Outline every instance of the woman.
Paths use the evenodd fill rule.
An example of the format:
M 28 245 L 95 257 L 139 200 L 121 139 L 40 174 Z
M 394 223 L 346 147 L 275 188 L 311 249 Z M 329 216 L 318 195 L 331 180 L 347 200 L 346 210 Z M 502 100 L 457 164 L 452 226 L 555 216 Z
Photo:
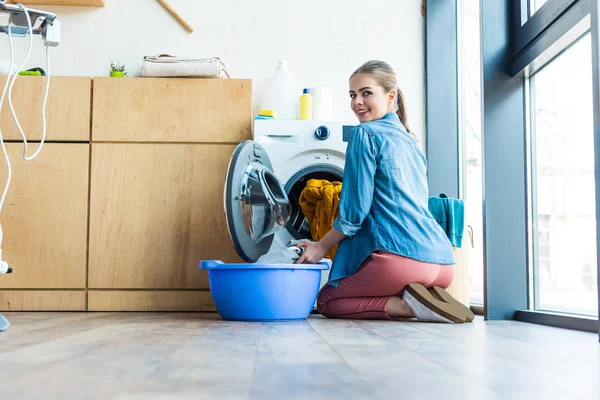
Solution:
M 339 206 L 339 215 L 334 222 L 331 230 L 318 242 L 301 242 L 296 245 L 305 249 L 297 263 L 315 263 L 321 260 L 331 247 L 339 243 L 333 262 L 328 284 L 320 291 L 317 302 L 318 310 L 326 317 L 383 319 L 416 318 L 421 321 L 429 321 L 455 323 L 473 319 L 470 310 L 452 298 L 443 290 L 453 282 L 455 262 L 450 241 L 428 210 L 428 193 L 426 175 L 426 160 L 408 127 L 403 96 L 398 87 L 395 72 L 387 63 L 380 61 L 369 61 L 355 71 L 349 79 L 351 106 L 360 123 L 351 133 L 348 144 L 343 184 Z

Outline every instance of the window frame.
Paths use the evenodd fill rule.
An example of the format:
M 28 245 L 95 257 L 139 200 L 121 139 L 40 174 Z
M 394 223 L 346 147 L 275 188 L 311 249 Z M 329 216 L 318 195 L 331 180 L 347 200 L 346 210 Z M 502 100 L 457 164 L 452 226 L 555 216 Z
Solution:
M 529 244 L 534 244 L 529 227 L 533 226 L 530 197 L 528 193 L 531 172 L 528 163 L 530 128 L 527 108 L 531 101 L 525 79 L 552 61 L 590 29 L 592 36 L 593 87 L 597 251 L 600 256 L 600 0 L 549 0 L 530 17 L 528 0 L 481 0 L 480 4 L 482 67 L 483 182 L 484 266 L 484 319 L 489 320 L 516 320 L 597 332 L 600 340 L 600 321 L 532 310 L 534 286 L 529 272 L 533 262 Z M 458 79 L 458 7 L 455 1 L 430 1 L 426 4 L 427 147 L 431 193 L 439 192 L 441 185 L 449 196 L 459 196 L 462 168 L 458 116 L 459 100 Z M 597 258 L 598 284 L 600 289 L 600 265 Z M 505 162 L 509 153 L 511 162 Z
M 590 30 L 591 26 L 590 13 L 592 0 L 548 0 L 524 25 L 520 26 L 520 21 L 525 18 L 522 14 L 524 10 L 520 7 L 514 6 L 512 19 L 513 33 L 513 41 L 511 53 L 511 75 L 516 76 L 522 76 L 526 77 L 534 74 L 565 51 L 576 41 Z M 514 0 L 517 2 L 526 0 Z
M 444 192 L 448 197 L 460 198 L 460 174 L 462 170 L 460 163 L 459 121 L 458 72 L 458 23 L 457 18 L 458 6 L 456 1 L 427 1 L 426 12 L 426 147 L 428 166 L 428 184 L 430 196 L 436 196 Z
M 593 87 L 593 104 L 594 126 L 594 142 L 595 164 L 595 182 L 596 204 L 596 226 L 597 258 L 596 262 L 597 272 L 598 298 L 598 308 L 600 313 L 600 217 L 600 0 L 588 0 L 592 2 L 590 8 L 591 24 L 592 46 L 592 65 Z M 598 320 L 596 323 L 600 341 L 600 314 Z
M 584 35 L 591 31 L 592 35 L 592 53 L 598 50 L 598 18 L 599 0 L 549 0 L 531 16 L 524 16 L 522 12 L 528 12 L 530 0 L 514 0 L 511 25 L 513 28 L 510 72 L 513 78 L 521 78 L 529 93 L 531 83 L 526 79 L 542 69 L 567 50 Z M 528 259 L 533 273 L 528 275 L 535 281 L 529 283 L 529 304 L 526 310 L 516 310 L 515 319 L 526 322 L 530 322 L 585 331 L 598 332 L 600 340 L 600 322 L 593 323 L 594 319 L 579 316 L 535 310 L 539 300 L 539 284 L 536 280 L 535 259 L 531 254 Z M 593 55 L 594 122 L 596 179 L 596 198 L 600 200 L 600 140 L 598 102 L 599 94 L 598 57 Z M 533 199 L 528 199 L 530 217 L 528 221 L 533 234 L 537 224 Z M 600 249 L 600 207 L 597 199 L 596 210 L 597 249 Z M 526 140 L 535 140 L 533 129 L 527 122 L 523 129 Z M 597 258 L 596 264 L 598 271 L 598 286 L 600 289 L 600 265 Z M 537 238 L 533 237 L 532 251 L 537 252 Z M 527 151 L 530 157 L 534 154 L 530 147 L 535 143 L 529 142 Z M 534 178 L 529 170 L 528 183 L 533 183 Z M 524 167 L 528 170 L 533 159 L 530 159 Z M 597 304 L 600 310 L 600 291 Z M 526 115 L 530 111 L 524 107 L 523 111 Z M 523 7 L 523 1 L 527 1 L 527 7 Z M 528 99 L 533 100 L 527 92 Z

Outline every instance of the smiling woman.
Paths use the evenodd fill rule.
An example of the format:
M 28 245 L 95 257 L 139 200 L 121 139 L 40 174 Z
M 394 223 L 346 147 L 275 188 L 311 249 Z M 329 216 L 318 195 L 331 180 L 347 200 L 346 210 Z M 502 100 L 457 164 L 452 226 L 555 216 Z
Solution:
M 408 124 L 405 101 L 402 91 L 398 87 L 395 73 L 391 67 L 386 63 L 381 61 L 373 60 L 367 62 L 357 69 L 350 77 L 350 89 L 351 107 L 357 116 L 360 122 L 366 122 L 382 118 L 387 112 L 396 112 L 400 120 L 408 132 L 412 134 Z
M 339 214 L 329 232 L 317 242 L 303 242 L 297 245 L 305 249 L 297 263 L 313 263 L 320 260 L 333 246 L 339 243 L 333 262 L 328 284 L 319 293 L 317 304 L 320 314 L 334 318 L 382 319 L 415 318 L 419 320 L 452 323 L 472 321 L 473 314 L 444 291 L 453 280 L 455 262 L 450 242 L 445 233 L 428 210 L 426 162 L 415 138 L 408 130 L 403 96 L 398 88 L 395 71 L 384 61 L 369 61 L 355 71 L 349 79 L 350 106 L 361 124 L 351 131 L 348 143 L 343 185 L 338 208 Z

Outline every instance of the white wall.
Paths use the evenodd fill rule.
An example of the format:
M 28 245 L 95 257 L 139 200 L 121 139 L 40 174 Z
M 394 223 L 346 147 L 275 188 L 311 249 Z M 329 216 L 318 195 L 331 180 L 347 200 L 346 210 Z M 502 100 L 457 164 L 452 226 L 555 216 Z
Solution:
M 420 136 L 423 146 L 425 125 L 424 20 L 420 13 L 420 0 L 379 0 L 375 2 L 351 0 L 275 0 L 267 1 L 227 0 L 215 1 L 169 0 L 171 4 L 196 30 L 190 35 L 154 0 L 107 0 L 104 8 L 42 6 L 38 8 L 56 13 L 62 22 L 62 43 L 51 52 L 52 75 L 89 76 L 107 76 L 111 59 L 126 64 L 130 75 L 138 75 L 143 56 L 167 53 L 172 55 L 202 57 L 217 56 L 223 58 L 233 78 L 251 78 L 253 82 L 254 105 L 255 111 L 279 59 L 286 59 L 301 86 L 306 87 L 322 85 L 331 86 L 334 91 L 334 119 L 356 122 L 349 109 L 348 76 L 361 64 L 370 59 L 381 59 L 390 63 L 397 73 L 400 86 L 406 96 L 410 127 Z M 36 66 L 46 67 L 40 38 L 36 37 L 33 55 L 25 68 Z M 6 36 L 0 38 L 0 61 L 8 59 Z M 18 40 L 18 48 L 25 48 L 26 41 Z

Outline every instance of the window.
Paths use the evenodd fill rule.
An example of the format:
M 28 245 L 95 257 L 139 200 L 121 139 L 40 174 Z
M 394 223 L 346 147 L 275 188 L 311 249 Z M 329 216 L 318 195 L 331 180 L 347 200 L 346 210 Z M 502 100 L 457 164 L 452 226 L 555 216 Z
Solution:
M 482 203 L 483 197 L 482 154 L 481 68 L 480 25 L 480 15 L 479 0 L 463 0 L 459 9 L 460 50 L 459 57 L 462 68 L 459 68 L 460 78 L 460 84 L 459 95 L 461 100 L 459 128 L 462 140 L 462 193 L 465 204 L 465 220 L 467 225 L 463 239 L 463 246 L 473 246 L 469 251 L 469 291 L 472 304 L 483 305 L 483 216 Z M 474 235 L 471 242 L 469 234 Z
M 534 302 L 532 309 L 594 316 L 598 315 L 597 289 L 594 154 L 591 35 L 588 33 L 557 58 L 529 79 L 529 86 L 531 102 L 530 156 L 531 172 L 530 187 L 532 223 L 532 246 Z
M 532 15 L 540 9 L 548 0 L 529 0 L 530 2 L 529 8 L 530 10 L 530 15 Z

